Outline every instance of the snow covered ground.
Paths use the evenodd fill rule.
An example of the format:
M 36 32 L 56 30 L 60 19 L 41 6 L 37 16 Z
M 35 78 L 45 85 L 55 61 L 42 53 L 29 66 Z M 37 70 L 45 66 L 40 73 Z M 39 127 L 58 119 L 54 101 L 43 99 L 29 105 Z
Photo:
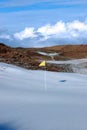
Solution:
M 36 71 L 28 70 L 11 65 L 6 64 L 4 63 L 0 63 L 0 130 L 87 130 L 87 75 L 74 73 L 62 73 L 54 72 Z
M 70 64 L 72 69 L 73 69 L 73 72 L 84 74 L 87 74 L 87 58 L 85 58 L 83 59 L 70 60 L 64 61 L 47 61 L 47 63 L 58 64 L 58 65 L 61 64 Z
M 73 64 L 77 65 L 85 62 L 87 63 L 87 58 L 83 58 L 85 59 L 78 59 L 72 60 L 60 61 L 48 61 L 49 63 L 62 64 Z
M 61 54 L 59 53 L 55 53 L 57 52 L 52 53 L 48 53 L 40 51 L 38 51 L 38 54 L 40 54 L 44 56 L 48 56 L 51 57 L 52 60 L 56 60 L 54 58 L 54 56 L 59 56 Z

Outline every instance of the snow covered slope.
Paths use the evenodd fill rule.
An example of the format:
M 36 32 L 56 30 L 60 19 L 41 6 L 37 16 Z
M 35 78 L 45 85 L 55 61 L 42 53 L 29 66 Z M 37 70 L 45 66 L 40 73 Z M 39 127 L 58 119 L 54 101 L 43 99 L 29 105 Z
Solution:
M 23 69 L 15 66 L 2 63 L 0 63 L 0 130 L 53 130 L 87 130 L 87 75 L 78 74 L 72 73 L 59 73 L 40 71 L 35 71 Z
M 75 72 L 76 73 L 87 74 L 87 58 L 85 58 L 83 59 L 70 60 L 64 61 L 47 61 L 47 63 L 58 64 L 56 65 L 63 64 L 70 64 L 71 67 L 74 73 Z

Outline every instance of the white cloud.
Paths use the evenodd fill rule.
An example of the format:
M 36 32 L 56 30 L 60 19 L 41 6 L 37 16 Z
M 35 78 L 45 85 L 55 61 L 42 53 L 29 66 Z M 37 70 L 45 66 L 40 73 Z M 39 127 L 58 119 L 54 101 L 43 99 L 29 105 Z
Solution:
M 75 36 L 75 38 L 80 36 L 80 37 L 84 34 L 86 37 L 87 33 L 87 23 L 85 22 L 81 22 L 77 20 L 74 20 L 76 21 L 66 23 L 61 21 L 57 22 L 56 24 L 51 26 L 52 25 L 46 25 L 39 28 L 38 28 L 37 32 L 39 32 L 43 37 L 44 35 L 45 39 L 48 39 L 53 37 L 54 38 L 74 38 Z
M 20 40 L 23 40 L 27 38 L 32 38 L 36 37 L 35 33 L 34 32 L 34 28 L 32 27 L 28 28 L 27 26 L 24 30 L 18 33 L 16 33 L 15 32 L 14 37 Z
M 0 39 L 6 39 L 11 40 L 11 36 L 7 34 L 1 34 L 0 37 Z
M 15 40 L 18 40 L 19 38 L 19 41 L 23 40 L 23 44 L 24 43 L 28 44 L 31 43 L 33 44 L 28 46 L 32 46 L 33 45 L 38 46 L 38 44 L 42 46 L 43 44 L 43 46 L 46 45 L 44 46 L 59 44 L 67 44 L 69 43 L 74 44 L 72 43 L 77 44 L 77 43 L 82 44 L 86 44 L 87 42 L 87 21 L 82 22 L 78 20 L 75 20 L 71 22 L 67 22 L 59 21 L 55 24 L 53 25 L 49 24 L 42 26 L 38 28 L 37 29 L 37 30 L 32 27 L 29 28 L 27 27 L 22 31 L 18 33 L 15 33 L 14 36 Z
M 64 23 L 60 21 L 61 22 L 58 22 L 54 25 L 50 26 L 52 25 L 48 25 L 38 28 L 37 32 L 41 33 L 45 38 L 48 38 L 52 36 L 53 35 L 59 34 L 60 36 L 60 34 L 65 32 L 66 31 L 65 24 L 66 23 Z
M 67 23 L 67 25 L 68 29 L 73 30 L 71 29 L 75 30 L 82 31 L 87 31 L 87 24 L 84 23 L 77 20 L 74 21 L 70 23 Z

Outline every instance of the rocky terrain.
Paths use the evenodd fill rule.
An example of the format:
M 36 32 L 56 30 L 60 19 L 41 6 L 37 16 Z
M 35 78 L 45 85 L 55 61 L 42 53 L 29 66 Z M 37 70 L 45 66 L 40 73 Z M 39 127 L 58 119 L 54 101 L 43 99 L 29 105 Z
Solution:
M 43 69 L 43 70 L 45 69 L 49 71 L 67 72 L 73 72 L 73 70 L 71 66 L 71 64 L 56 64 L 48 63 L 47 61 L 46 67 L 39 67 L 39 64 L 42 60 L 51 61 L 49 60 L 54 61 L 64 61 L 78 59 L 87 58 L 87 45 L 67 45 L 57 46 L 41 48 L 21 48 L 23 47 L 14 48 L 4 45 L 6 44 L 0 43 L 0 62 L 3 62 L 16 65 L 19 66 L 29 69 L 35 69 L 33 70 L 39 69 Z M 84 66 L 87 66 L 87 64 L 85 63 L 86 65 Z

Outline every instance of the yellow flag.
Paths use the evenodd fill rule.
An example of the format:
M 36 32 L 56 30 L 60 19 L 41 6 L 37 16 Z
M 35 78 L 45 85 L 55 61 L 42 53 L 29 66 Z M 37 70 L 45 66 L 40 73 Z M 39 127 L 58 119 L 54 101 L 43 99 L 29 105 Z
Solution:
M 46 66 L 46 61 L 42 61 L 39 65 L 39 67 L 44 66 Z

